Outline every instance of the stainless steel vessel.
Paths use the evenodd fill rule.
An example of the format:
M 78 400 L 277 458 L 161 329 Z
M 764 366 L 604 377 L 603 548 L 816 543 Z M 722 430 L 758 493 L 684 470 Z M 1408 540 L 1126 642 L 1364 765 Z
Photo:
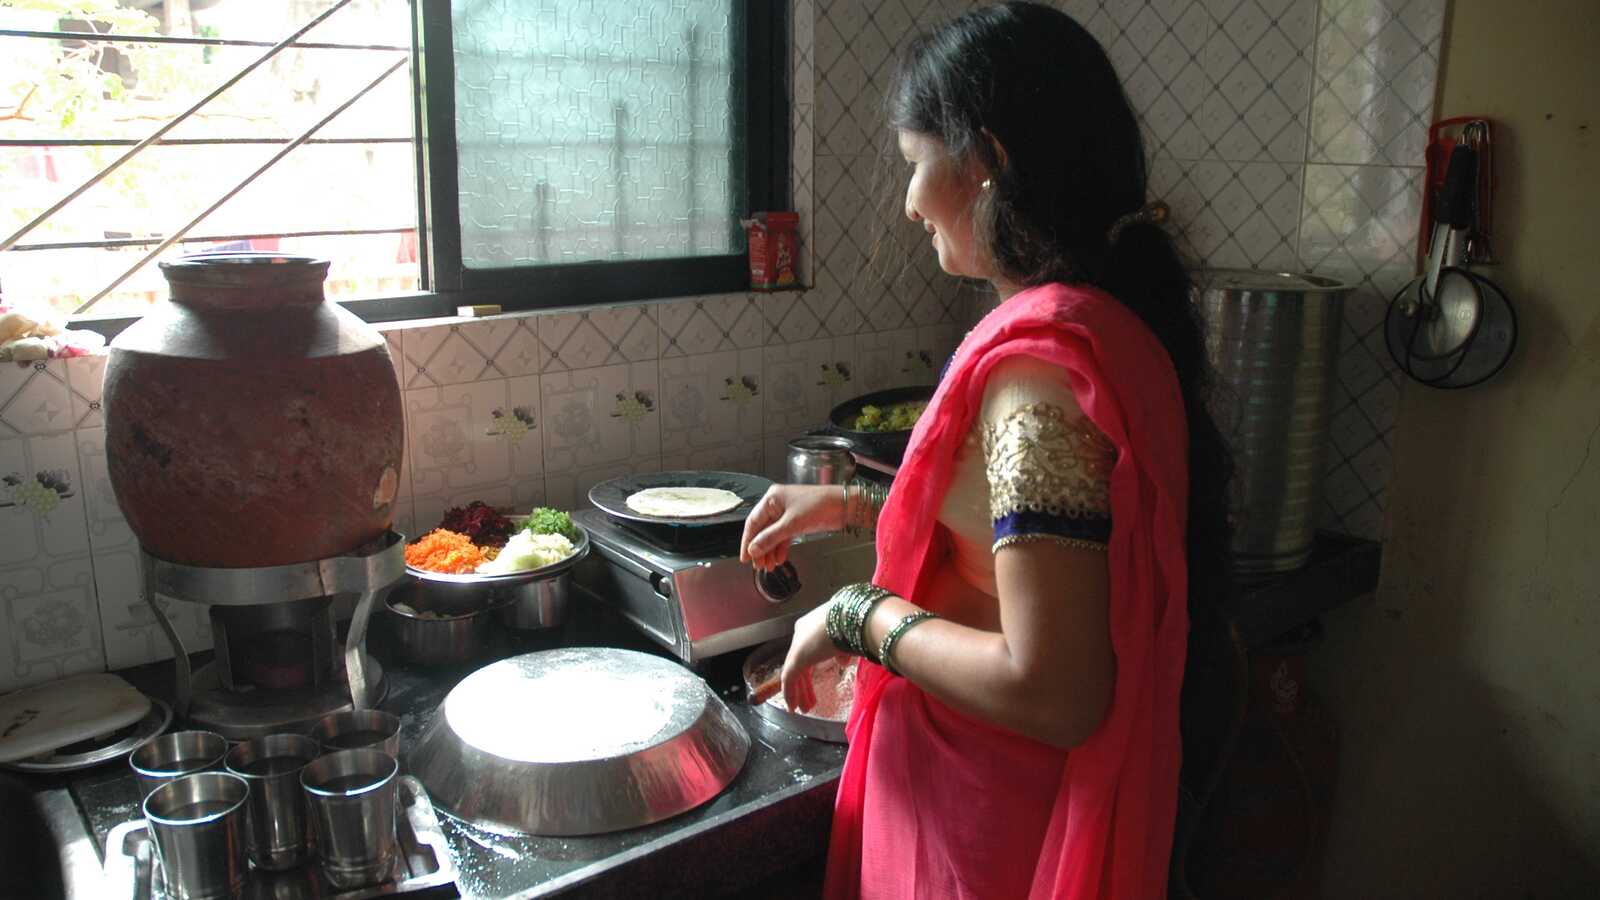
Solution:
M 845 484 L 854 476 L 856 465 L 849 441 L 844 437 L 828 435 L 806 435 L 789 441 L 786 462 L 787 481 L 792 484 Z
M 535 652 L 493 663 L 464 678 L 447 697 L 408 764 L 438 805 L 453 815 L 482 826 L 545 835 L 597 834 L 641 826 L 690 810 L 721 792 L 742 769 L 751 739 L 728 708 L 699 676 L 669 659 L 633 651 L 590 647 Z
M 1236 571 L 1242 574 L 1265 574 L 1296 569 L 1310 558 L 1325 466 L 1343 302 L 1351 287 L 1320 276 L 1233 269 L 1216 269 L 1195 273 L 1197 304 L 1207 326 L 1208 353 L 1217 377 L 1211 411 L 1235 456 L 1233 551 Z

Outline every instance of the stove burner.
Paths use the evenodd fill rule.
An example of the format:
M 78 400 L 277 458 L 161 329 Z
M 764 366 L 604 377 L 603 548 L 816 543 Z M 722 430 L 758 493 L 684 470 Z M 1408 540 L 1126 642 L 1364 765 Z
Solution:
M 743 521 L 697 526 L 661 525 L 630 521 L 607 515 L 608 520 L 620 530 L 659 550 L 682 554 L 733 555 L 737 553 L 739 539 L 743 529 Z

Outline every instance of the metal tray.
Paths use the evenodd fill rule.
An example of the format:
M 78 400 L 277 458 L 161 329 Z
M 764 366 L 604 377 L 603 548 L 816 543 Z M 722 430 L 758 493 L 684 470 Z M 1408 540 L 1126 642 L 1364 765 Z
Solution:
M 753 705 L 754 712 L 764 720 L 791 733 L 833 743 L 847 743 L 844 721 L 790 711 L 782 705 L 781 693 L 774 700 Z M 756 687 L 761 673 L 775 665 L 781 665 L 790 643 L 790 638 L 780 638 L 757 647 L 746 659 L 743 665 L 743 674 L 748 698 Z
M 151 705 L 145 716 L 137 722 L 104 736 L 75 743 L 48 753 L 1 765 L 6 770 L 32 774 L 65 773 L 85 769 L 124 757 L 142 744 L 165 731 L 173 717 L 172 709 L 165 701 L 151 697 Z
M 341 892 L 327 884 L 313 862 L 279 874 L 252 869 L 238 900 L 365 900 L 369 898 L 399 896 L 454 898 L 461 896 L 455 885 L 456 869 L 433 805 L 421 784 L 415 777 L 402 776 L 398 781 L 397 831 L 402 851 L 390 878 L 383 883 Z M 140 842 L 150 841 L 145 820 L 139 819 L 113 827 L 107 838 L 103 889 L 94 896 L 119 898 L 134 896 L 134 850 Z M 167 900 L 170 896 L 165 889 L 160 864 L 152 864 L 147 896 L 154 900 Z

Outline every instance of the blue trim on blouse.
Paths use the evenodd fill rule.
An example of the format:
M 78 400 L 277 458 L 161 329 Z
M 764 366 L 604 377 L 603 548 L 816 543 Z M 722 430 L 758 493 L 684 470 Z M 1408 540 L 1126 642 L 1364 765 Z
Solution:
M 1047 534 L 1105 544 L 1109 544 L 1112 528 L 1111 516 L 1087 516 L 1073 517 L 1033 511 L 1019 511 L 994 520 L 994 537 L 996 541 L 1013 535 L 1028 534 Z

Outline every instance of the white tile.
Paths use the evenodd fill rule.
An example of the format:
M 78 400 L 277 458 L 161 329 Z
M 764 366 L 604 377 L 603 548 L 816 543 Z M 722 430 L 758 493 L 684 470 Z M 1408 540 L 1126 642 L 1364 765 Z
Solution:
M 614 478 L 662 471 L 662 457 L 658 452 L 615 462 L 591 463 L 586 461 L 573 470 L 549 475 L 546 479 L 547 488 L 546 503 L 560 509 L 581 509 L 589 506 L 587 499 L 589 490 L 596 484 Z
M 661 462 L 661 471 L 692 470 L 727 471 L 761 475 L 765 473 L 765 455 L 762 441 L 759 439 L 721 446 L 695 448 L 690 450 L 664 452 Z
M 1315 49 L 1316 71 L 1310 123 L 1310 159 L 1315 162 L 1397 165 L 1419 165 L 1437 79 L 1444 0 L 1367 0 L 1325 6 Z
M 857 376 L 860 394 L 920 383 L 917 379 L 922 367 L 917 359 L 917 333 L 915 329 L 900 329 L 895 331 L 867 333 L 858 336 L 856 342 Z
M 34 361 L 23 366 L 8 362 L 0 363 L 0 434 L 44 434 L 69 430 L 76 424 L 64 360 Z
M 78 457 L 73 432 L 32 437 L 0 439 L 0 567 L 19 565 L 41 565 L 51 560 L 85 554 L 90 550 Z
M 640 458 L 660 457 L 659 373 L 657 362 L 647 362 L 547 374 L 541 378 L 544 414 L 544 443 L 547 484 L 555 491 L 549 475 L 576 472 L 593 466 L 613 465 Z
M 660 354 L 663 358 L 761 346 L 766 336 L 767 325 L 756 295 L 741 293 L 665 300 L 656 305 L 660 332 Z
M 635 305 L 620 307 L 602 307 L 579 312 L 542 316 L 538 327 L 539 337 L 546 356 L 545 371 L 551 371 L 590 368 L 656 359 L 658 352 L 658 334 L 653 305 Z
M 855 363 L 855 339 L 837 338 L 770 346 L 763 351 L 767 407 L 764 424 L 765 433 L 795 436 L 826 425 L 829 411 L 837 403 L 854 395 L 851 385 Z
M 0 643 L 6 644 L 6 666 L 0 670 L 0 689 L 8 689 L 78 673 L 104 669 L 105 661 L 90 558 L 86 553 L 79 556 L 36 559 L 32 564 L 0 568 Z
M 539 379 L 533 376 L 405 391 L 413 495 L 419 504 L 422 497 L 444 495 L 460 489 L 506 485 L 520 475 L 537 476 L 544 470 L 540 432 L 544 427 Z M 423 520 L 419 507 L 417 518 Z
M 71 358 L 64 361 L 69 389 L 74 428 L 94 427 L 104 423 L 101 406 L 104 373 L 108 358 L 101 355 Z
M 108 667 L 113 669 L 173 658 L 173 647 L 143 597 L 140 563 L 137 551 L 131 548 L 96 553 L 93 562 L 103 643 Z M 158 597 L 157 601 L 177 632 L 186 652 L 196 652 L 212 648 L 207 606 Z
M 137 543 L 118 504 L 110 479 L 106 457 L 104 428 L 85 428 L 74 433 L 76 441 L 81 477 L 80 489 L 85 503 L 88 535 L 91 548 L 96 555 L 118 548 L 136 547 Z
M 681 453 L 689 449 L 723 445 L 760 439 L 764 403 L 770 382 L 763 378 L 761 349 L 747 349 L 665 359 L 660 362 L 660 409 L 661 449 L 664 454 Z
M 527 316 L 514 319 L 515 327 L 507 336 L 494 357 L 494 367 L 507 376 L 533 375 L 541 372 L 546 362 L 544 346 L 539 341 L 537 331 L 539 316 Z

